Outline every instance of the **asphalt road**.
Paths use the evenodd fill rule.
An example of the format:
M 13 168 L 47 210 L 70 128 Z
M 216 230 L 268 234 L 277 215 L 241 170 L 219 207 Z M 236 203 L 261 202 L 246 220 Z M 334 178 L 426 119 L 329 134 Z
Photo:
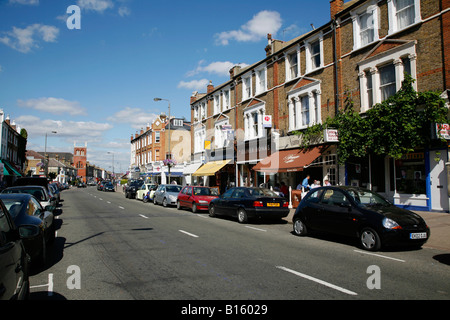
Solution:
M 372 254 L 361 250 L 353 240 L 333 237 L 318 236 L 301 238 L 291 234 L 292 225 L 286 223 L 260 222 L 245 224 L 226 218 L 210 218 L 207 213 L 194 214 L 190 211 L 167 208 L 125 198 L 121 192 L 109 193 L 98 191 L 93 187 L 83 189 L 71 189 L 63 192 L 62 212 L 57 218 L 59 227 L 55 243 L 50 249 L 50 262 L 45 268 L 32 271 L 30 299 L 105 300 L 181 300 L 185 301 L 218 300 L 224 301 L 251 300 L 263 301 L 274 300 L 446 300 L 450 299 L 450 266 L 435 258 L 448 253 L 428 248 L 417 250 L 396 249 Z

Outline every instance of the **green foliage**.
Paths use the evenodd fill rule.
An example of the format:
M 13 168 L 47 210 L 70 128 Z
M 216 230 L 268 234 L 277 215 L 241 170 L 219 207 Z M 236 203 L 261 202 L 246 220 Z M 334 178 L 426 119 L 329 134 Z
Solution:
M 341 164 L 345 162 L 350 156 L 361 157 L 367 154 L 385 155 L 397 159 L 419 147 L 428 145 L 431 139 L 430 134 L 431 125 L 435 123 L 448 123 L 448 110 L 445 106 L 445 101 L 440 97 L 439 93 L 430 91 L 424 92 L 416 92 L 412 85 L 414 80 L 406 73 L 405 79 L 400 90 L 393 96 L 369 109 L 364 115 L 354 110 L 352 101 L 346 100 L 344 108 L 333 118 L 329 118 L 324 124 L 312 126 L 301 133 L 303 137 L 303 147 L 311 143 L 312 137 L 327 127 L 336 128 L 339 132 L 339 138 L 338 157 Z

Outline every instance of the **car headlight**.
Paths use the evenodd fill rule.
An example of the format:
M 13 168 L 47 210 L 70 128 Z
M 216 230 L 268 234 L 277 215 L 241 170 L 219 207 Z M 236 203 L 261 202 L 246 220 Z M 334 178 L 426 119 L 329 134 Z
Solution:
M 201 204 L 207 204 L 208 202 L 209 201 L 202 200 L 197 201 Z
M 385 228 L 388 229 L 401 229 L 401 227 L 398 223 L 393 220 L 388 218 L 384 218 L 382 223 Z

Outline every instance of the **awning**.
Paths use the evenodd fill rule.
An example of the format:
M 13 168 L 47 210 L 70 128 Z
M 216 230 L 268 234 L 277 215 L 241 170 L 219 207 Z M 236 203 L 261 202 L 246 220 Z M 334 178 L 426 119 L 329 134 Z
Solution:
M 304 149 L 282 150 L 277 152 L 262 160 L 256 165 L 253 168 L 253 170 L 261 172 L 269 173 L 286 172 L 290 172 L 303 171 L 304 167 L 310 164 L 320 156 L 326 147 L 315 147 L 313 148 Z
M 172 177 L 181 177 L 183 176 L 183 172 L 174 171 L 173 173 L 171 170 L 170 175 Z M 166 177 L 167 175 L 168 177 L 169 173 L 167 170 L 165 173 Z
M 196 172 L 201 165 L 202 167 L 202 163 L 200 162 L 196 163 L 195 163 L 187 165 L 184 169 L 183 172 L 184 175 L 190 175 Z
M 213 175 L 222 168 L 230 162 L 231 162 L 231 159 L 228 160 L 212 161 L 205 164 L 192 174 L 194 176 L 211 176 Z
M 3 175 L 8 176 L 15 176 L 22 177 L 22 175 L 6 160 L 0 160 L 4 165 L 3 171 Z

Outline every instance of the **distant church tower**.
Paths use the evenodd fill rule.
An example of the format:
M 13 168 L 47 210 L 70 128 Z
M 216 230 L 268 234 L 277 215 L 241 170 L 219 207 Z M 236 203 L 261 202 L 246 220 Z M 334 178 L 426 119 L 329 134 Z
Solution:
M 87 142 L 85 142 L 85 146 L 83 147 L 78 147 L 76 146 L 76 142 L 74 142 L 74 153 L 73 160 L 74 166 L 77 170 L 77 177 L 81 180 L 86 183 L 87 181 Z

